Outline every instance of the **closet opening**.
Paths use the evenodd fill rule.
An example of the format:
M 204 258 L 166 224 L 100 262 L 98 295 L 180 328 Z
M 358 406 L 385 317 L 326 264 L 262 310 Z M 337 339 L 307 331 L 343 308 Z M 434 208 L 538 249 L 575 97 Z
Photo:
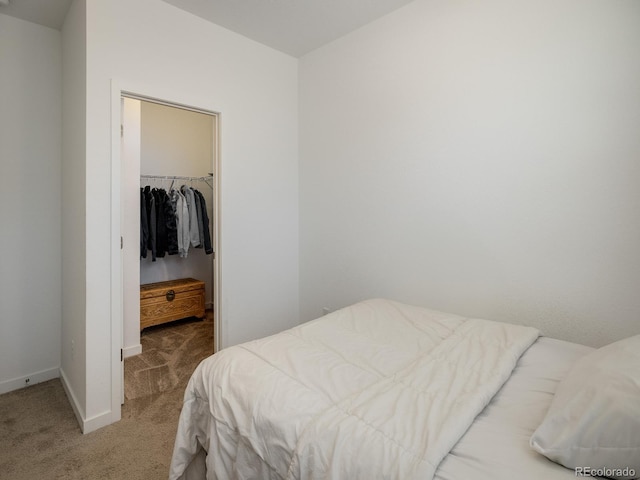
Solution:
M 219 313 L 219 142 L 219 113 L 172 103 L 122 91 L 120 101 L 121 123 L 120 134 L 120 229 L 122 234 L 121 267 L 122 336 L 121 403 L 180 388 L 185 376 L 190 374 L 200 359 L 217 351 L 220 344 Z

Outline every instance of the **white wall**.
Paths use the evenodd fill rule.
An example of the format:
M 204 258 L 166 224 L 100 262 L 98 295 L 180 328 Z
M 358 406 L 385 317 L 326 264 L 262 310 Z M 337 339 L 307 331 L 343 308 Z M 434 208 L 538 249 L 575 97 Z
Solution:
M 318 317 L 323 307 L 336 308 L 364 298 L 380 296 L 473 316 L 535 325 L 548 335 L 596 346 L 640 332 L 640 250 L 640 134 L 640 3 L 633 1 L 570 0 L 534 2 L 497 0 L 464 2 L 417 1 L 300 59 L 300 141 L 301 309 L 303 320 Z
M 121 98 L 121 104 L 122 108 L 121 115 L 123 129 L 120 144 L 121 160 L 121 234 L 123 238 L 122 259 L 123 353 L 125 358 L 142 353 L 142 348 L 140 340 L 140 191 L 141 119 L 142 101 L 130 98 Z
M 63 149 L 62 174 L 62 346 L 61 378 L 77 417 L 82 421 L 86 416 L 86 350 L 86 254 L 87 250 L 86 233 L 86 168 L 85 164 L 86 152 L 86 0 L 75 0 L 68 11 L 62 30 L 63 70 L 63 130 L 62 137 Z M 105 256 L 106 252 L 92 252 L 92 254 Z
M 3 203 L 0 213 L 0 256 L 0 394 L 8 391 L 59 376 L 61 321 L 61 205 L 61 178 L 62 62 L 61 35 L 59 31 L 0 14 L 0 173 Z
M 213 164 L 213 116 L 193 111 L 143 101 L 141 105 L 142 138 L 141 169 L 141 174 L 160 175 L 205 176 L 212 172 Z
M 160 92 L 163 99 L 222 112 L 221 164 L 222 192 L 221 213 L 222 313 L 223 347 L 277 331 L 298 322 L 297 63 L 295 59 L 260 45 L 157 0 L 87 0 L 86 218 L 86 270 L 87 402 L 86 419 L 108 418 L 111 414 L 111 343 L 109 290 L 110 286 L 110 216 L 111 80 L 115 79 L 143 94 Z

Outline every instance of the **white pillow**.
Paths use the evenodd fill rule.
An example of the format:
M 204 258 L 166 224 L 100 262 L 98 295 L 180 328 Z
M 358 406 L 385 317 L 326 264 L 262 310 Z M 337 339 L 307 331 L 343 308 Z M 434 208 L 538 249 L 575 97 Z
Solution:
M 572 469 L 584 469 L 575 474 L 596 475 L 619 479 L 640 478 L 640 334 L 596 350 L 579 359 L 559 385 L 546 417 L 530 439 L 531 447 L 551 460 Z

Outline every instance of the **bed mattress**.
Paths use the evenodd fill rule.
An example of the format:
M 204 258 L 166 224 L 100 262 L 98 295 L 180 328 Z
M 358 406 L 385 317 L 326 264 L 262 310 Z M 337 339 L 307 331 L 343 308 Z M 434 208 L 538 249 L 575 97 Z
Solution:
M 529 437 L 543 419 L 557 385 L 575 360 L 592 349 L 566 342 L 539 337 L 536 329 L 456 316 L 378 299 L 357 304 L 340 312 L 277 335 L 228 349 L 204 361 L 196 370 L 188 386 L 175 445 L 170 479 L 241 479 L 434 478 L 441 480 L 498 479 L 574 479 L 574 472 L 550 462 L 529 448 Z M 202 452 L 208 452 L 205 471 Z
M 436 480 L 513 480 L 568 480 L 577 477 L 573 471 L 552 462 L 529 447 L 529 441 L 533 433 L 543 420 L 558 384 L 577 359 L 593 350 L 589 347 L 541 336 L 522 356 L 510 378 L 482 412 L 477 417 L 467 432 L 440 464 L 435 476 Z

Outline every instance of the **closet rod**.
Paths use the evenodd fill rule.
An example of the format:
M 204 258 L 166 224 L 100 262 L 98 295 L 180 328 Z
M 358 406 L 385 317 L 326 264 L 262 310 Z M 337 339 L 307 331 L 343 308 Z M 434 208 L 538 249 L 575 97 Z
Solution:
M 163 179 L 191 180 L 195 181 L 198 180 L 203 181 L 208 180 L 213 178 L 213 175 L 193 177 L 191 176 L 177 176 L 169 175 L 171 176 L 163 175 L 148 175 L 144 174 L 139 176 L 142 178 Z
M 140 178 L 145 179 L 156 179 L 173 180 L 198 181 L 202 181 L 212 188 L 213 188 L 212 179 L 213 181 L 213 174 L 209 174 L 208 176 L 200 176 L 196 177 L 188 176 L 176 176 L 154 175 L 140 175 Z

